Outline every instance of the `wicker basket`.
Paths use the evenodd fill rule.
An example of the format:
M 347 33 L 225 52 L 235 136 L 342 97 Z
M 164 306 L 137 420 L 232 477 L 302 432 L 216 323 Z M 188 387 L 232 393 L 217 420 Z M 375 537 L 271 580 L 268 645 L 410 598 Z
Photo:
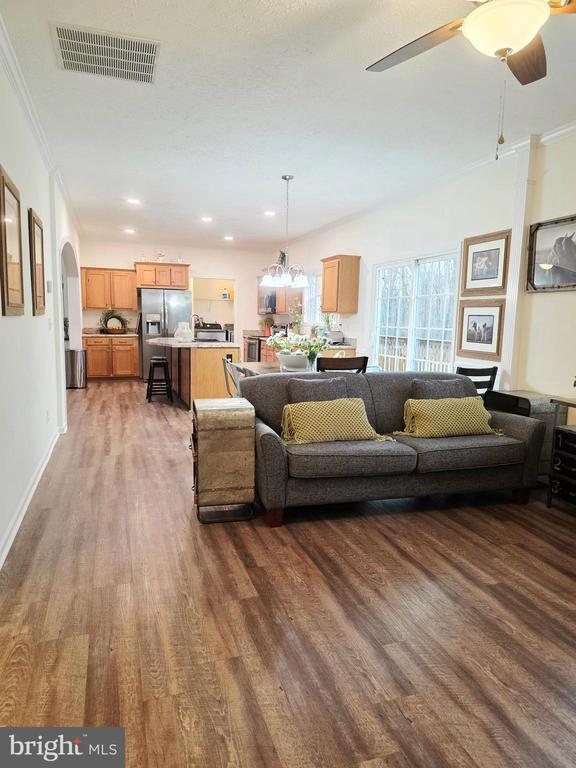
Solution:
M 127 333 L 125 328 L 107 328 L 105 332 L 107 334 L 119 335 Z

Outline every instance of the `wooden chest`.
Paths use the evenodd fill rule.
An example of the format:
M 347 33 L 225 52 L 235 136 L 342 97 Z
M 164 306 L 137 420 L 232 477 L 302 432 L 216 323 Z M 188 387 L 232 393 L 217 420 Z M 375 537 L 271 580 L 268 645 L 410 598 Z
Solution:
M 223 399 L 195 399 L 193 403 L 193 417 L 194 423 L 193 440 L 195 460 L 194 486 L 199 518 L 202 519 L 202 508 L 220 506 L 252 504 L 255 496 L 255 414 L 253 406 L 244 398 L 227 398 Z M 219 518 L 210 516 L 210 520 L 221 519 L 245 519 L 246 515 L 239 517 L 232 514 Z

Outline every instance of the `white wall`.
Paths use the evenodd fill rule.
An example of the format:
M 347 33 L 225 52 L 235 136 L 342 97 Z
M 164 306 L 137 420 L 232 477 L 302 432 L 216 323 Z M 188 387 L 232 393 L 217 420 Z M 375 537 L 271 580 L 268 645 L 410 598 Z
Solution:
M 63 399 L 63 359 L 56 338 L 62 336 L 60 317 L 57 265 L 59 258 L 54 243 L 67 235 L 75 238 L 64 201 L 56 199 L 58 192 L 29 113 L 26 108 L 26 97 L 9 42 L 0 22 L 0 162 L 19 190 L 21 198 L 21 220 L 25 301 L 25 315 L 12 317 L 0 317 L 0 355 L 3 361 L 0 391 L 0 565 L 5 556 L 24 513 L 34 488 L 65 419 L 58 405 Z M 46 295 L 46 315 L 33 317 L 27 227 L 27 211 L 31 206 L 40 217 L 44 224 L 45 278 L 52 283 L 53 291 Z M 53 215 L 58 207 L 59 219 Z
M 257 311 L 257 278 L 263 267 L 272 260 L 267 252 L 242 251 L 234 246 L 220 249 L 197 248 L 153 243 L 145 244 L 122 241 L 103 242 L 82 239 L 82 266 L 134 269 L 134 262 L 155 258 L 158 252 L 165 254 L 171 262 L 181 257 L 184 263 L 190 264 L 190 277 L 215 277 L 227 278 L 235 281 L 235 310 L 237 331 L 258 329 L 259 318 Z
M 565 292 L 523 293 L 520 323 L 522 331 L 520 338 L 519 384 L 524 388 L 574 398 L 576 394 L 573 384 L 576 377 L 576 291 Z M 535 181 L 530 209 L 530 222 L 534 223 L 576 214 L 576 135 L 572 134 L 560 141 L 540 146 L 536 152 L 535 165 Z
M 371 337 L 373 330 L 374 265 L 383 262 L 392 262 L 416 256 L 424 256 L 448 252 L 460 253 L 461 243 L 464 238 L 507 228 L 512 225 L 517 164 L 514 156 L 476 169 L 462 177 L 425 190 L 419 194 L 353 219 L 347 220 L 317 233 L 292 243 L 289 249 L 290 263 L 301 263 L 310 271 L 321 272 L 320 258 L 337 254 L 362 255 L 361 268 L 359 313 L 353 316 L 341 316 L 342 326 L 346 335 L 357 339 L 357 349 L 360 354 L 371 354 Z M 466 359 L 470 365 L 483 364 Z

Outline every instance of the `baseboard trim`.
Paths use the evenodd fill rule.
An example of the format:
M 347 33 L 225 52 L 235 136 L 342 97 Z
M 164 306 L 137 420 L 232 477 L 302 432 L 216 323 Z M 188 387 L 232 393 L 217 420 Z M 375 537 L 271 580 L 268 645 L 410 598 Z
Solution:
M 27 489 L 11 521 L 5 534 L 0 541 L 0 569 L 1 569 L 8 555 L 14 540 L 17 534 L 39 482 L 50 459 L 54 448 L 61 432 L 57 431 L 53 436 L 49 446 L 44 456 L 33 475 L 30 481 Z

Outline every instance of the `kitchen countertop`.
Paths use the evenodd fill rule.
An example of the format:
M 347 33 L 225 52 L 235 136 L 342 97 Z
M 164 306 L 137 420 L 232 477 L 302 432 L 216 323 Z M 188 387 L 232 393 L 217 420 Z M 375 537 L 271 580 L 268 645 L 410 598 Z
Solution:
M 118 337 L 122 338 L 127 337 L 138 337 L 138 334 L 134 332 L 127 332 L 123 334 L 107 334 L 95 332 L 82 333 L 82 337 L 89 337 L 87 338 L 95 337 L 102 338 L 100 337 L 109 338 Z
M 201 342 L 197 341 L 185 342 L 178 341 L 172 337 L 159 337 L 159 338 L 148 340 L 147 343 L 151 345 L 175 348 L 187 348 L 191 349 L 212 348 L 219 348 L 240 349 L 240 345 L 238 343 L 222 341 L 223 342 Z

